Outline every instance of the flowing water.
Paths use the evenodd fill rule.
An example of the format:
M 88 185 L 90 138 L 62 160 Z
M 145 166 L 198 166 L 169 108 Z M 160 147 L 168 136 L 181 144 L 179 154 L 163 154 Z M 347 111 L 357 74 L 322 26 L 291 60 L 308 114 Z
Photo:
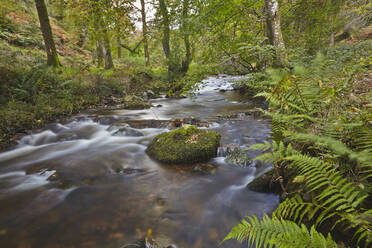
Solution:
M 278 195 L 252 192 L 245 185 L 268 169 L 270 165 L 254 163 L 246 168 L 224 162 L 226 147 L 246 146 L 268 140 L 270 135 L 270 122 L 254 115 L 253 107 L 262 107 L 264 103 L 247 99 L 231 89 L 231 83 L 240 77 L 223 76 L 206 79 L 199 93 L 194 98 L 172 99 L 163 98 L 152 100 L 154 107 L 147 110 L 126 110 L 122 109 L 89 111 L 74 118 L 63 124 L 50 124 L 44 131 L 23 137 L 15 148 L 0 154 L 0 248 L 73 248 L 88 247 L 121 248 L 150 234 L 158 240 L 162 239 L 181 248 L 216 247 L 232 227 L 245 216 L 255 214 L 259 216 L 274 210 L 278 203 Z M 172 128 L 176 118 L 193 123 L 200 119 L 199 126 L 220 132 L 222 136 L 222 147 L 219 151 L 219 156 L 206 163 L 192 166 L 170 166 L 160 164 L 150 159 L 144 151 L 153 137 Z M 228 241 L 220 247 L 239 247 L 235 241 Z M 258 156 L 258 152 L 248 152 L 251 157 Z

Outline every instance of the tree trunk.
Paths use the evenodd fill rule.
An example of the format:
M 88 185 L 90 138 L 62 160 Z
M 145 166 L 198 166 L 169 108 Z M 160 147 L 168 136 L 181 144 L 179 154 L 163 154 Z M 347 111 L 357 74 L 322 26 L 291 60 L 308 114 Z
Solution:
M 145 56 L 146 66 L 149 66 L 150 64 L 150 56 L 148 48 L 148 38 L 146 18 L 145 0 L 141 0 L 141 7 L 142 25 L 143 36 L 144 48 L 144 52 Z
M 122 49 L 121 44 L 121 40 L 120 36 L 117 36 L 117 55 L 119 60 L 121 57 L 121 50 L 122 52 L 121 47 Z
M 333 32 L 330 37 L 330 45 L 332 48 L 335 44 L 335 35 Z
M 279 5 L 277 0 L 265 0 L 266 15 L 267 35 L 270 44 L 277 48 L 278 49 L 276 58 L 276 62 L 275 65 L 281 67 L 286 66 L 288 62 L 287 61 L 287 55 L 285 51 L 285 46 L 282 35 L 280 24 L 280 20 Z
M 42 33 L 45 45 L 45 47 L 47 55 L 47 64 L 48 66 L 59 67 L 61 66 L 58 56 L 54 41 L 49 19 L 47 9 L 44 0 L 35 0 L 37 10 L 39 18 L 40 24 L 40 26 Z
M 173 78 L 178 66 L 175 65 L 174 61 L 171 61 L 170 39 L 170 26 L 169 15 L 166 4 L 165 5 L 165 0 L 159 0 L 160 13 L 162 17 L 162 23 L 163 33 L 162 44 L 164 53 L 167 60 L 168 66 L 168 78 L 171 79 Z
M 189 64 L 190 64 L 192 59 L 191 56 L 191 49 L 189 37 L 189 32 L 187 20 L 188 16 L 189 2 L 189 0 L 185 0 L 183 1 L 182 18 L 182 29 L 184 42 L 185 46 L 185 50 L 186 54 L 185 53 L 185 58 L 182 62 L 182 66 L 181 71 L 183 74 L 186 74 L 189 68 Z
M 170 57 L 170 29 L 169 25 L 170 25 L 169 19 L 169 15 L 166 4 L 165 5 L 165 0 L 159 0 L 160 12 L 162 16 L 162 21 L 163 35 L 162 44 L 164 53 L 167 59 L 171 58 Z
M 104 27 L 103 32 L 103 49 L 105 65 L 104 69 L 111 69 L 114 67 L 111 50 L 111 46 L 109 37 L 106 29 Z
M 102 41 L 101 37 L 99 33 L 100 33 L 100 27 L 98 17 L 96 17 L 95 22 L 94 22 L 96 34 L 95 33 L 96 43 L 96 49 L 97 63 L 97 67 L 102 67 L 104 62 L 104 55 Z
M 97 39 L 96 42 L 96 49 L 97 63 L 97 67 L 102 67 L 103 65 L 103 60 L 104 54 L 103 50 L 102 41 L 99 39 Z
M 83 33 L 82 32 L 79 36 L 79 40 L 77 44 L 80 48 L 84 47 L 85 44 L 87 40 L 88 36 L 88 29 L 86 28 L 82 29 L 84 30 Z

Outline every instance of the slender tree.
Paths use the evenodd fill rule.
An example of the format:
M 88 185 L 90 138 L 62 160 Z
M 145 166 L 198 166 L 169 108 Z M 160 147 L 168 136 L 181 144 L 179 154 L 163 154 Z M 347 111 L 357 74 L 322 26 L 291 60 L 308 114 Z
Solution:
M 280 21 L 279 4 L 277 0 L 265 0 L 266 20 L 266 32 L 269 43 L 278 49 L 276 61 L 276 66 L 283 66 L 287 65 L 287 56 L 285 50 L 285 46 L 281 30 Z
M 162 44 L 164 53 L 167 59 L 171 58 L 170 57 L 170 24 L 169 15 L 166 4 L 165 5 L 165 0 L 159 0 L 159 3 L 160 13 L 162 17 L 162 27 L 163 31 Z
M 84 46 L 88 39 L 88 30 L 86 26 L 85 28 L 84 26 L 83 31 L 84 32 L 80 33 L 79 38 L 79 40 L 77 44 L 80 48 L 84 47 Z
M 100 25 L 98 17 L 96 16 L 94 21 L 95 29 L 96 35 L 95 33 L 96 43 L 96 52 L 97 66 L 102 68 L 104 60 L 104 55 L 102 41 L 101 37 L 99 33 L 100 33 Z
M 118 36 L 116 37 L 117 45 L 117 55 L 120 60 L 122 53 L 121 39 L 120 36 Z
M 59 67 L 61 66 L 58 56 L 54 41 L 47 10 L 46 5 L 44 0 L 35 0 L 35 2 L 38 14 L 41 29 L 45 45 L 45 47 L 47 55 L 47 64 L 48 66 Z
M 160 13 L 162 18 L 162 22 L 161 22 L 163 34 L 162 41 L 162 45 L 165 56 L 167 60 L 168 68 L 168 78 L 173 78 L 174 75 L 177 67 L 171 57 L 170 40 L 170 21 L 169 14 L 165 0 L 159 0 L 159 5 Z
M 144 48 L 144 52 L 145 56 L 146 66 L 149 66 L 150 64 L 150 56 L 148 48 L 148 36 L 146 18 L 146 11 L 145 0 L 140 0 L 141 4 L 141 8 L 142 26 L 143 38 Z
M 104 27 L 102 31 L 103 35 L 103 49 L 105 65 L 104 69 L 110 69 L 114 67 L 112 56 L 111 48 L 111 44 L 108 32 L 106 28 Z
M 106 69 L 110 69 L 114 67 L 112 56 L 111 48 L 111 44 L 109 35 L 107 25 L 104 20 L 102 9 L 104 5 L 102 5 L 102 3 L 97 0 L 93 0 L 92 3 L 91 1 L 94 15 L 94 22 L 96 34 L 95 33 L 96 39 L 97 57 L 98 63 L 98 67 L 101 67 L 104 60 L 104 68 Z
M 182 13 L 182 18 L 181 23 L 182 21 L 182 29 L 183 37 L 185 48 L 185 53 L 186 51 L 185 57 L 182 62 L 181 72 L 184 74 L 188 71 L 189 67 L 189 65 L 191 62 L 191 50 L 189 30 L 188 19 L 188 15 L 190 4 L 189 0 L 183 0 Z

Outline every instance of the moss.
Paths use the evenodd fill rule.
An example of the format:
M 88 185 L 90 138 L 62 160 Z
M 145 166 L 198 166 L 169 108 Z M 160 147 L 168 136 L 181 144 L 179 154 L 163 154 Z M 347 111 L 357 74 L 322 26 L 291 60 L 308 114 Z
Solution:
M 201 162 L 205 162 L 216 156 L 218 147 L 219 147 L 221 138 L 220 134 L 214 131 L 204 130 L 191 125 L 187 125 L 176 130 L 158 135 L 152 141 L 146 151 L 149 156 L 161 162 L 168 164 L 189 164 Z

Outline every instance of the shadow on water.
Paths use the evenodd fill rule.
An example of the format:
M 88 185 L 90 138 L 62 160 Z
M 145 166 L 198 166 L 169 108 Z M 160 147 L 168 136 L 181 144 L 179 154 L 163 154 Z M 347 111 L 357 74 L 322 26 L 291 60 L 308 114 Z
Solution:
M 142 238 L 149 233 L 156 237 L 166 237 L 169 242 L 187 248 L 216 247 L 232 227 L 245 216 L 255 214 L 259 216 L 274 210 L 278 203 L 278 196 L 271 194 L 263 194 L 250 191 L 245 186 L 258 175 L 268 169 L 270 165 L 260 164 L 254 166 L 242 167 L 224 162 L 224 157 L 218 157 L 206 163 L 192 166 L 164 166 L 150 159 L 145 153 L 145 149 L 154 136 L 173 128 L 174 122 L 168 121 L 177 118 L 200 119 L 199 126 L 220 132 L 222 136 L 222 147 L 235 146 L 242 147 L 268 140 L 270 135 L 270 125 L 268 120 L 253 117 L 250 110 L 263 104 L 246 98 L 231 90 L 231 81 L 239 79 L 235 77 L 207 78 L 203 89 L 192 99 L 154 99 L 153 104 L 162 107 L 154 107 L 148 110 L 110 110 L 90 111 L 74 118 L 64 124 L 51 124 L 45 131 L 21 138 L 17 147 L 0 155 L 0 247 L 37 248 L 119 247 Z M 221 247 L 238 247 L 236 241 L 225 242 Z M 248 152 L 251 157 L 257 156 L 258 152 Z

